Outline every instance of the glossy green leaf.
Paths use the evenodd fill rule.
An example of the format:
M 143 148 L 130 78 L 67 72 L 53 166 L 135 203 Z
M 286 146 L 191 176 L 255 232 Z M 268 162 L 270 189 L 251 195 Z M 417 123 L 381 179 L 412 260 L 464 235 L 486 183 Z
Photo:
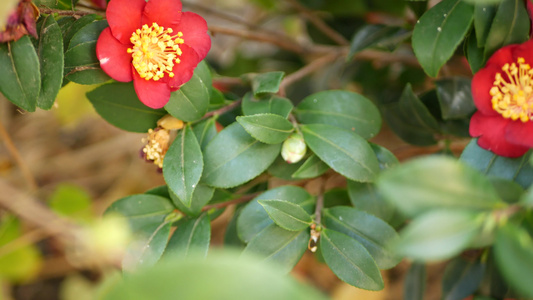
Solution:
M 468 261 L 460 257 L 458 257 L 449 262 L 443 274 L 442 282 L 443 300 L 462 300 L 473 294 L 478 288 L 483 278 L 485 269 L 485 265 L 479 261 Z
M 350 207 L 342 206 L 338 206 L 323 210 L 323 224 L 326 228 L 340 232 L 356 240 L 363 245 L 375 261 L 377 265 L 380 269 L 388 269 L 393 267 L 399 263 L 401 259 L 395 255 L 389 245 L 397 240 L 398 236 L 396 232 L 392 227 L 382 220 L 374 216 Z
M 505 203 L 501 201 L 489 180 L 477 171 L 451 158 L 440 156 L 429 156 L 410 161 L 397 167 L 388 170 L 382 173 L 377 182 L 379 193 L 396 206 L 400 211 L 408 216 L 414 216 L 432 209 L 455 209 L 488 210 L 505 207 Z
M 237 229 L 239 237 L 243 242 L 248 243 L 261 231 L 273 223 L 273 222 L 263 207 L 259 204 L 259 200 L 278 199 L 291 202 L 300 206 L 309 214 L 313 213 L 315 200 L 306 190 L 300 187 L 287 185 L 268 190 L 255 198 L 243 208 L 237 221 Z
M 78 19 L 73 18 L 69 20 L 67 16 L 58 20 L 58 25 L 59 23 L 63 33 L 63 41 L 64 51 L 66 51 L 69 47 L 70 42 L 74 35 L 84 27 L 92 23 L 97 20 L 97 15 L 93 14 L 89 14 L 82 17 Z
M 466 3 L 461 0 L 444 0 L 433 7 L 424 14 L 417 23 L 413 31 L 412 42 L 413 49 L 417 58 L 425 72 L 432 77 L 436 77 L 440 69 L 450 58 L 467 33 L 473 20 L 474 9 L 472 5 Z
M 242 116 L 237 117 L 237 120 L 246 131 L 253 137 L 259 141 L 268 144 L 278 144 L 283 142 L 294 130 L 292 123 L 286 119 L 276 114 L 256 114 L 258 115 Z
M 380 169 L 384 170 L 399 164 L 398 160 L 392 152 L 384 147 L 373 143 L 369 143 L 376 156 L 378 160 Z
M 422 263 L 413 262 L 410 267 L 405 277 L 404 286 L 404 299 L 420 300 L 424 300 L 424 294 L 426 286 L 426 266 Z
M 533 278 L 533 270 L 531 267 L 533 264 L 533 240 L 529 234 L 523 229 L 514 225 L 509 223 L 499 229 L 494 247 L 496 262 L 504 277 L 507 283 L 525 297 L 529 298 L 533 298 L 533 286 L 530 279 Z
M 224 234 L 224 246 L 227 246 L 240 249 L 242 250 L 247 245 L 239 238 L 237 228 L 237 220 L 240 215 L 240 213 L 242 210 L 242 206 L 238 207 L 233 215 L 226 228 L 226 230 Z
M 476 109 L 472 98 L 471 87 L 471 79 L 460 77 L 453 77 L 451 78 L 443 79 L 435 81 L 437 94 L 442 115 L 443 120 L 451 119 L 464 118 L 469 117 Z
M 378 192 L 374 184 L 372 183 L 364 183 L 348 180 L 348 191 L 352 205 L 359 210 L 364 211 L 386 221 L 390 221 L 395 211 L 394 206 L 387 202 Z
M 31 112 L 35 111 L 41 87 L 41 77 L 39 69 L 39 60 L 35 50 L 28 36 L 24 36 L 15 42 L 0 43 L 0 67 L 2 71 L 0 75 L 0 92 L 9 100 L 14 104 L 27 111 Z
M 491 25 L 485 44 L 485 58 L 487 59 L 497 50 L 507 45 L 512 44 L 521 43 L 529 39 L 530 22 L 524 1 L 518 0 L 502 0 L 498 7 Z
M 376 156 L 367 142 L 358 135 L 348 130 L 325 124 L 310 124 L 308 125 L 302 125 L 301 128 L 306 143 L 313 152 L 323 161 L 337 172 L 354 181 L 367 182 L 372 182 L 379 171 L 379 165 Z
M 209 186 L 202 184 L 198 184 L 194 190 L 192 196 L 191 203 L 190 207 L 185 206 L 175 193 L 169 190 L 169 196 L 175 206 L 182 212 L 190 216 L 197 216 L 201 214 L 203 208 L 206 204 L 210 202 L 214 195 L 215 189 Z
M 492 152 L 479 147 L 477 143 L 477 139 L 473 139 L 462 152 L 461 157 L 462 161 L 490 177 L 496 177 L 511 180 L 516 182 L 526 189 L 533 183 L 533 166 L 527 162 L 532 157 L 530 152 L 519 158 L 509 158 L 496 155 Z
M 480 69 L 484 66 L 485 61 L 484 54 L 484 48 L 477 45 L 476 35 L 472 31 L 465 41 L 464 49 L 465 55 L 470 66 L 472 73 L 474 74 Z
M 354 239 L 342 233 L 332 230 L 324 229 L 321 233 L 320 247 L 325 260 L 330 269 L 342 280 L 349 284 L 359 288 L 376 291 L 383 289 L 384 285 L 382 277 L 376 264 L 372 257 L 367 251 L 364 246 Z
M 133 272 L 139 268 L 143 268 L 154 265 L 161 257 L 167 245 L 171 229 L 171 225 L 170 222 L 164 222 L 160 224 L 152 224 L 145 227 L 141 228 L 133 242 L 127 247 L 125 256 L 122 261 L 122 266 L 123 270 Z
M 39 60 L 41 79 L 41 87 L 39 97 L 37 101 L 37 106 L 42 109 L 49 110 L 53 105 L 63 81 L 63 77 L 64 59 L 62 34 L 58 24 L 52 16 L 48 15 L 37 25 L 38 34 L 39 38 L 37 42 L 36 49 Z
M 198 123 L 193 126 L 193 131 L 201 147 L 201 149 L 205 149 L 207 145 L 214 137 L 217 133 L 216 125 L 216 120 L 215 118 L 211 118 L 205 120 Z
M 109 123 L 121 129 L 133 132 L 139 132 L 146 133 L 150 129 L 155 128 L 159 119 L 166 115 L 165 109 L 151 109 L 140 102 L 136 94 L 132 83 L 124 83 L 114 82 L 100 86 L 93 90 L 87 93 L 87 97 L 94 107 L 97 113 L 105 119 Z
M 101 299 L 106 300 L 144 300 L 148 299 L 171 300 L 178 298 L 182 300 L 216 299 L 220 300 L 241 299 L 267 300 L 280 299 L 303 300 L 323 300 L 328 299 L 311 286 L 305 286 L 292 278 L 285 276 L 273 265 L 266 262 L 261 263 L 256 258 L 242 257 L 233 252 L 220 252 L 208 255 L 207 259 L 200 255 L 191 257 L 166 258 L 162 263 L 148 269 L 124 277 L 107 291 Z
M 410 84 L 407 84 L 403 91 L 399 101 L 387 104 L 383 108 L 384 118 L 387 122 L 390 128 L 403 140 L 414 145 L 425 146 L 431 145 L 436 143 L 435 135 L 441 131 L 437 120 L 433 117 L 428 109 L 414 93 Z
M 267 170 L 269 174 L 275 177 L 280 178 L 286 180 L 296 180 L 292 177 L 291 176 L 297 169 L 301 167 L 304 162 L 303 160 L 291 164 L 285 161 L 281 155 L 276 158 L 276 159 L 269 167 Z
M 103 70 L 101 70 L 99 61 L 96 56 L 96 42 L 101 32 L 109 26 L 106 20 L 91 22 L 76 32 L 70 41 L 67 51 L 65 53 L 65 71 L 64 69 L 65 78 L 73 82 L 86 85 L 103 83 L 111 79 Z
M 185 206 L 190 207 L 193 193 L 202 175 L 203 167 L 203 157 L 201 149 L 197 139 L 190 126 L 186 126 L 178 135 L 168 150 L 165 156 L 163 166 L 163 175 L 168 186 L 178 197 Z
M 126 217 L 131 227 L 132 231 L 138 231 L 144 228 L 155 225 L 158 226 L 163 223 L 168 214 L 169 214 L 175 209 L 169 199 L 159 196 L 147 194 L 139 194 L 137 195 L 133 195 L 122 198 L 116 201 L 106 210 L 105 214 L 117 213 Z
M 350 50 L 346 60 L 350 61 L 355 54 L 365 49 L 373 47 L 382 48 L 390 48 L 394 49 L 398 44 L 409 37 L 411 33 L 403 28 L 394 26 L 389 26 L 381 24 L 370 24 L 364 26 L 356 32 L 351 41 Z
M 279 226 L 287 230 L 294 231 L 299 231 L 303 230 L 311 225 L 312 221 L 311 216 L 300 206 L 294 203 L 282 200 L 261 200 L 257 202 L 263 207 L 273 221 Z
M 302 100 L 295 110 L 295 114 L 298 120 L 304 124 L 327 124 L 343 128 L 354 132 L 366 139 L 374 137 L 379 131 L 381 127 L 381 117 L 378 109 L 370 100 L 359 94 L 347 91 L 337 90 L 329 90 L 313 94 Z
M 211 237 L 211 229 L 210 220 L 207 214 L 203 214 L 197 218 L 191 219 L 179 225 L 169 241 L 165 252 L 165 256 L 183 256 L 187 257 L 192 255 L 197 256 L 206 256 L 208 251 Z
M 288 272 L 295 266 L 307 249 L 307 245 L 310 238 L 310 234 L 307 230 L 299 231 L 290 231 L 282 228 L 274 224 L 270 224 L 260 232 L 251 240 L 243 251 L 243 256 L 250 255 L 256 255 L 263 258 L 266 263 L 273 263 L 279 266 L 283 271 Z
M 256 96 L 266 93 L 276 93 L 279 91 L 279 87 L 282 79 L 284 75 L 284 72 L 277 71 L 275 72 L 271 72 L 259 74 L 255 74 L 249 75 L 252 87 L 253 94 Z
M 211 82 L 211 79 L 208 68 L 206 64 L 199 64 L 195 70 L 192 78 L 177 91 L 171 93 L 169 102 L 165 105 L 165 109 L 173 116 L 178 119 L 189 122 L 199 120 L 207 112 L 209 105 L 209 98 L 210 94 L 209 90 Z
M 330 167 L 326 164 L 315 155 L 313 154 L 292 174 L 292 178 L 300 179 L 313 178 L 317 177 L 321 175 L 326 172 Z
M 476 3 L 474 11 L 474 20 L 475 36 L 477 41 L 476 45 L 480 48 L 484 48 L 487 38 L 489 34 L 492 23 L 498 7 L 498 5 L 482 3 Z
M 447 259 L 453 257 L 467 248 L 472 240 L 480 233 L 484 220 L 481 214 L 469 211 L 459 210 L 435 210 L 426 213 L 413 220 L 405 229 L 400 232 L 400 239 L 395 246 L 397 253 L 416 260 L 427 261 L 435 261 Z
M 243 96 L 242 102 L 242 111 L 244 115 L 252 115 L 266 113 L 270 113 L 277 114 L 285 118 L 288 118 L 289 114 L 293 109 L 293 105 L 290 100 L 273 95 L 268 95 L 258 98 L 254 97 L 252 93 L 248 93 Z
M 347 189 L 343 188 L 334 188 L 327 190 L 323 195 L 324 200 L 324 204 L 323 209 L 328 208 L 339 206 L 351 206 L 349 197 Z
M 246 182 L 254 178 L 266 170 L 278 155 L 280 150 L 281 145 L 274 145 L 264 144 L 254 139 L 243 129 L 241 125 L 235 122 L 227 127 L 214 137 L 212 141 L 207 145 L 204 154 L 204 167 L 203 182 L 214 187 L 226 188 L 236 186 Z

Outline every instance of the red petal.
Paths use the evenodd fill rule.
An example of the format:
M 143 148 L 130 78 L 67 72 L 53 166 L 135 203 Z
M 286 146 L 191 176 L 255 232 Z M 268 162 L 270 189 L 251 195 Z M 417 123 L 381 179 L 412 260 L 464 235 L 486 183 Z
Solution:
M 134 88 L 138 97 L 142 103 L 149 107 L 156 109 L 161 108 L 169 101 L 170 95 L 170 89 L 167 83 L 161 81 L 147 80 L 140 77 L 136 70 L 132 67 L 134 86 Z
M 531 148 L 533 148 L 533 122 L 531 121 L 526 122 L 516 121 L 511 121 L 506 128 L 506 139 L 513 143 Z
M 106 14 L 107 20 L 111 29 L 113 36 L 118 39 L 121 43 L 129 45 L 131 44 L 130 37 L 135 30 L 141 27 L 141 18 L 143 10 L 147 3 L 143 0 L 113 0 L 109 2 Z
M 149 26 L 153 23 L 156 23 L 160 26 L 167 28 L 172 27 L 180 23 L 182 12 L 181 14 L 182 5 L 180 0 L 150 0 L 146 5 L 143 13 L 142 22 L 144 24 L 148 24 Z
M 478 142 L 479 146 L 496 154 L 501 156 L 512 157 L 517 157 L 521 156 L 527 152 L 529 148 L 506 141 L 506 127 L 510 121 L 500 116 L 486 116 L 478 111 L 472 117 L 470 124 L 470 134 L 474 137 L 479 137 Z
M 197 65 L 200 61 L 195 51 L 190 47 L 186 45 L 180 45 L 180 49 L 182 50 L 182 55 L 178 58 L 180 58 L 180 63 L 174 65 L 172 72 L 174 73 L 174 77 L 168 80 L 168 84 L 171 88 L 176 89 L 191 79 L 193 75 L 195 69 Z
M 526 63 L 533 65 L 533 54 L 531 50 L 533 47 L 533 40 L 528 40 L 528 41 L 520 45 L 513 50 L 513 54 L 515 58 L 514 63 L 520 57 L 524 58 Z
M 101 68 L 111 77 L 117 81 L 126 82 L 133 81 L 131 65 L 132 58 L 131 54 L 127 53 L 128 46 L 121 43 L 112 35 L 110 28 L 105 28 L 99 36 L 96 46 L 96 50 L 97 58 L 99 59 Z
M 181 21 L 177 27 L 173 28 L 175 32 L 180 31 L 183 33 L 183 37 L 185 44 L 193 48 L 199 56 L 199 60 L 203 60 L 207 54 L 211 47 L 211 41 L 210 37 L 207 33 L 208 29 L 206 21 L 200 16 L 194 13 L 190 12 L 184 12 L 182 15 Z
M 514 45 L 509 45 L 502 48 L 501 48 L 494 53 L 487 62 L 486 65 L 487 67 L 493 65 L 499 69 L 500 71 L 504 64 L 509 63 L 516 62 L 516 58 L 513 55 L 514 50 L 520 45 L 516 44 L 512 44 Z
M 473 99 L 476 106 L 483 114 L 487 115 L 491 115 L 495 116 L 499 114 L 493 109 L 491 99 L 490 90 L 493 86 L 493 83 L 495 79 L 495 74 L 501 71 L 501 66 L 491 65 L 487 65 L 486 67 L 478 71 L 474 76 L 472 80 L 471 87 Z

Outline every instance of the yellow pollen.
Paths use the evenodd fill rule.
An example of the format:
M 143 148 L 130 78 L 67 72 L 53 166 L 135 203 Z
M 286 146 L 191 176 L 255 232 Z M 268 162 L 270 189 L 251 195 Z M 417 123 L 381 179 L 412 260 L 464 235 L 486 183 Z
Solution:
M 152 79 L 157 81 L 164 77 L 166 72 L 171 79 L 175 75 L 172 72 L 174 65 L 180 63 L 179 57 L 182 53 L 179 45 L 184 43 L 182 31 L 172 35 L 173 31 L 171 28 L 160 27 L 157 23 L 153 23 L 150 27 L 146 24 L 132 34 L 130 41 L 134 46 L 127 49 L 127 53 L 132 54 L 132 64 L 139 74 L 141 78 L 148 80 Z
M 493 85 L 489 92 L 492 97 L 491 101 L 493 109 L 507 119 L 510 119 L 514 121 L 519 120 L 522 122 L 527 122 L 533 120 L 533 73 L 529 64 L 526 64 L 524 58 L 521 57 L 517 59 L 517 63 L 510 64 L 506 63 L 502 68 L 504 74 L 496 73 Z
M 166 153 L 169 147 L 170 135 L 168 130 L 160 128 L 156 128 L 156 130 L 149 129 L 147 138 L 143 138 L 143 143 L 146 143 L 142 150 L 145 156 L 145 160 L 151 161 L 160 168 L 164 167 L 163 166 L 163 161 Z

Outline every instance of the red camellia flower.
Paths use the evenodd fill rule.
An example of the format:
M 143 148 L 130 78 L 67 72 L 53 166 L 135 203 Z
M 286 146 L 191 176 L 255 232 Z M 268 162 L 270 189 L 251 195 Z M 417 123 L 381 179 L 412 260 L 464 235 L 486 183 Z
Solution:
M 96 47 L 96 51 L 101 67 L 109 76 L 118 81 L 125 82 L 133 81 L 135 90 L 140 100 L 146 105 L 152 108 L 161 108 L 168 102 L 171 92 L 179 89 L 181 85 L 190 80 L 197 65 L 205 57 L 211 46 L 211 41 L 207 31 L 207 25 L 204 19 L 193 12 L 181 12 L 182 6 L 180 0 L 151 0 L 147 2 L 143 0 L 113 0 L 108 3 L 106 14 L 109 25 L 100 35 Z
M 533 39 L 522 44 L 509 45 L 498 50 L 488 61 L 485 67 L 477 72 L 472 81 L 472 91 L 474 102 L 478 110 L 472 117 L 470 125 L 470 134 L 474 137 L 479 137 L 478 142 L 479 146 L 501 156 L 512 157 L 518 157 L 526 153 L 533 145 L 533 70 L 531 66 L 533 62 Z

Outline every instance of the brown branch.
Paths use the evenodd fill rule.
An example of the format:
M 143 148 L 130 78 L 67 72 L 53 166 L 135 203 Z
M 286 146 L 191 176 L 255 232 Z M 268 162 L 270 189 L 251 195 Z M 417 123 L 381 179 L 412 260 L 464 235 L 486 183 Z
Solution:
M 4 142 L 7 149 L 13 157 L 18 165 L 27 183 L 28 187 L 30 191 L 35 191 L 38 187 L 35 179 L 29 168 L 23 159 L 18 150 L 14 144 L 9 134 L 5 128 L 2 122 L 0 122 L 0 136 Z
M 322 181 L 320 185 L 319 193 L 317 197 L 317 201 L 315 209 L 315 223 L 319 225 L 321 225 L 321 213 L 324 206 L 324 196 L 325 186 L 327 181 L 327 177 L 322 177 Z
M 202 208 L 202 211 L 207 211 L 214 208 L 214 209 L 218 209 L 230 206 L 230 205 L 248 202 L 258 196 L 261 193 L 255 193 L 251 194 L 245 195 L 239 198 L 230 201 L 209 205 L 207 205 Z
M 79 11 L 68 10 L 64 10 L 52 9 L 44 7 L 39 7 L 39 11 L 42 13 L 47 14 L 55 14 L 65 16 L 83 16 L 93 14 L 102 15 L 100 16 L 105 16 L 105 12 L 96 11 L 92 12 L 87 11 L 83 11 L 77 10 Z
M 228 105 L 216 110 L 207 113 L 202 117 L 202 121 L 204 119 L 206 119 L 216 115 L 220 115 L 232 110 L 233 109 L 238 106 L 240 105 L 242 100 L 238 99 L 240 100 L 237 100 Z

